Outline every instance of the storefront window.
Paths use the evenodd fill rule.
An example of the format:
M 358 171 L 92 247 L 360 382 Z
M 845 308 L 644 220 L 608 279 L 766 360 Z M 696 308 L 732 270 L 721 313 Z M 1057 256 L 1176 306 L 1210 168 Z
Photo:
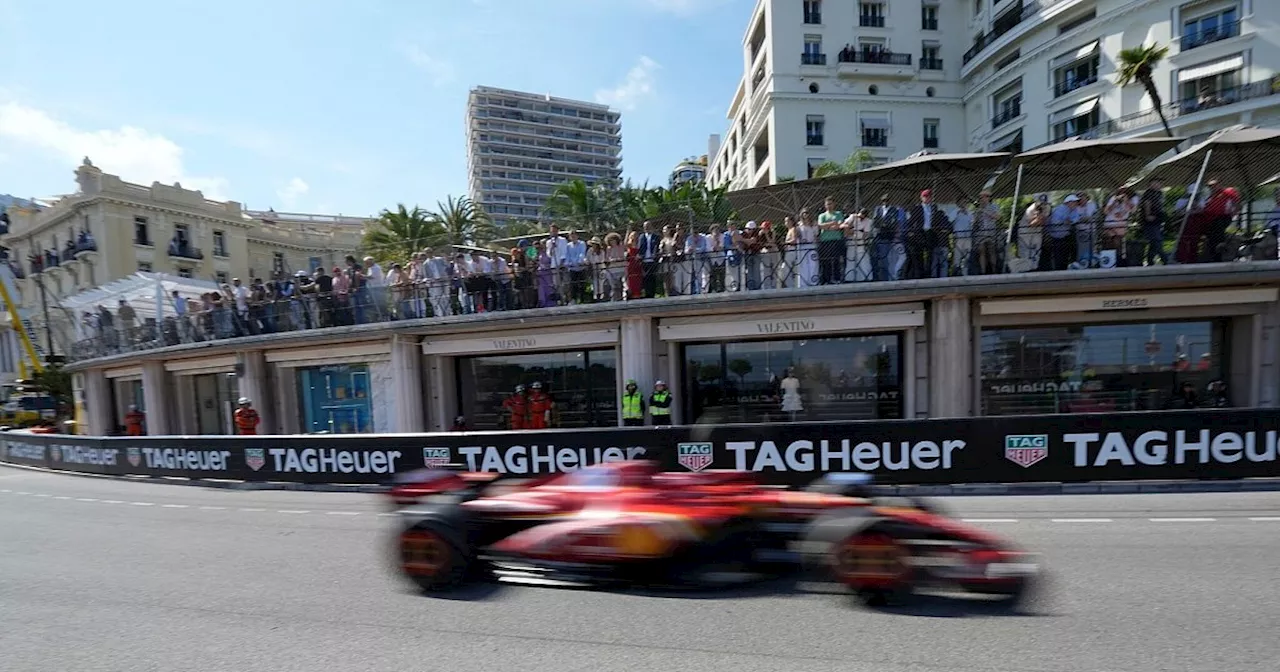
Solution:
M 234 374 L 207 374 L 190 376 L 190 384 L 193 389 L 195 409 L 184 412 L 194 412 L 197 433 L 201 435 L 225 435 L 233 433 L 232 416 L 238 396 L 239 383 Z
M 895 334 L 734 343 L 691 344 L 684 347 L 685 377 L 682 394 L 686 420 L 691 424 L 754 423 L 902 418 L 903 414 L 900 336 Z
M 1174 407 L 1185 383 L 1192 384 L 1200 402 L 1204 404 L 1208 383 L 1225 379 L 1225 323 L 1221 321 L 1199 321 L 1134 324 L 1082 325 L 987 329 L 982 333 L 982 402 L 985 415 L 1011 415 L 1155 410 Z
M 503 403 L 520 383 L 529 386 L 539 381 L 555 403 L 550 426 L 567 428 L 617 426 L 617 369 L 616 352 L 612 349 L 597 350 L 488 356 L 457 359 L 457 367 L 460 413 L 467 418 L 468 428 L 476 430 L 508 429 Z
M 362 365 L 340 365 L 298 369 L 299 391 L 299 402 L 303 417 L 303 433 L 325 432 L 343 434 L 373 432 L 368 366 Z

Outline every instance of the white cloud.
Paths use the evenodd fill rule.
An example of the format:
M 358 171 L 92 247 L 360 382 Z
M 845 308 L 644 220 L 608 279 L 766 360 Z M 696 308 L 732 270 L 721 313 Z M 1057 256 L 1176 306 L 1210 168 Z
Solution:
M 167 184 L 181 182 L 184 188 L 201 190 L 207 198 L 227 199 L 228 182 L 225 178 L 192 176 L 183 169 L 183 148 L 165 137 L 134 126 L 122 126 L 117 129 L 86 130 L 76 128 L 37 109 L 13 102 L 0 104 L 0 137 L 52 154 L 76 165 L 86 156 L 102 169 L 130 181 L 148 185 L 156 181 Z
M 305 181 L 298 177 L 294 177 L 284 186 L 277 191 L 277 195 L 281 200 L 284 207 L 289 208 L 296 207 L 299 199 L 309 191 L 309 186 Z
M 609 105 L 622 110 L 634 110 L 641 104 L 654 96 L 656 92 L 656 73 L 661 67 L 657 62 L 646 56 L 641 56 L 637 64 L 629 70 L 622 83 L 611 89 L 598 90 L 595 94 L 595 100 L 600 103 Z
M 427 74 L 432 79 L 434 86 L 443 86 L 452 82 L 456 76 L 456 70 L 451 62 L 432 56 L 420 47 L 416 45 L 408 45 L 402 49 L 403 54 L 408 61 L 417 68 Z

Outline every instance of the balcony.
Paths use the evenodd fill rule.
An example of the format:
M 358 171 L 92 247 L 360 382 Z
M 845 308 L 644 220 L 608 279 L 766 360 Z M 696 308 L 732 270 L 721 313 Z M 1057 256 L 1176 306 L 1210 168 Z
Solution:
M 1003 14 L 994 21 L 990 32 L 982 34 L 975 38 L 973 46 L 963 55 L 962 62 L 967 65 L 981 53 L 994 44 L 998 39 L 1011 31 L 1016 27 L 1036 16 L 1039 12 L 1070 0 L 1030 0 L 1025 3 L 1020 11 L 1016 10 Z
M 1184 52 L 1234 37 L 1239 37 L 1241 30 L 1241 21 L 1233 21 L 1213 28 L 1196 30 L 1184 35 L 1178 39 L 1180 51 Z
M 915 74 L 912 64 L 912 54 L 894 53 L 882 50 L 858 50 L 842 51 L 837 58 L 840 64 L 838 75 L 848 77 L 862 76 L 910 77 Z
M 939 58 L 922 58 L 919 64 L 920 70 L 930 70 L 939 71 L 943 70 L 943 60 Z
M 824 135 L 820 134 L 808 134 L 806 138 L 806 146 L 815 147 L 820 147 L 825 145 L 824 140 Z
M 170 243 L 167 252 L 170 257 L 189 260 L 203 260 L 204 256 L 202 251 L 186 242 L 174 240 Z
M 928 149 L 937 149 L 939 146 L 939 139 L 935 137 L 927 137 L 923 139 L 923 148 Z
M 801 64 L 804 65 L 823 66 L 827 65 L 827 59 L 826 54 L 804 52 L 801 56 Z
M 1005 106 L 992 118 L 992 129 L 997 129 L 1022 115 L 1020 101 L 1012 105 Z
M 1095 83 L 1099 80 L 1098 75 L 1095 73 L 1089 77 L 1078 79 L 1071 79 L 1062 81 L 1055 84 L 1053 91 L 1053 98 L 1059 98 L 1071 92 Z
M 883 148 L 888 146 L 888 137 L 887 132 L 879 132 L 863 131 L 861 139 L 861 146 L 872 148 Z
M 860 15 L 859 23 L 859 27 L 882 28 L 886 26 L 885 17 L 882 15 Z

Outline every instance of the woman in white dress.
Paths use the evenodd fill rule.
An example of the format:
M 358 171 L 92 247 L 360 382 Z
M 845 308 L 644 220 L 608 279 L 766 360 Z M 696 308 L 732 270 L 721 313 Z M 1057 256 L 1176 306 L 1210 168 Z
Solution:
M 793 368 L 788 368 L 785 373 L 780 385 L 782 393 L 781 406 L 781 410 L 789 414 L 794 422 L 797 413 L 803 412 L 804 409 L 799 390 L 800 388 L 800 381 L 795 377 Z
M 844 223 L 844 228 L 846 239 L 846 247 L 845 282 L 860 282 L 870 280 L 872 273 L 871 259 L 868 246 L 871 221 L 866 215 L 866 211 L 862 210 L 849 216 Z
M 795 231 L 797 235 L 796 258 L 794 274 L 797 288 L 805 288 L 817 285 L 819 280 L 818 255 L 817 245 L 818 227 L 813 221 L 807 209 L 802 209 L 799 218 Z

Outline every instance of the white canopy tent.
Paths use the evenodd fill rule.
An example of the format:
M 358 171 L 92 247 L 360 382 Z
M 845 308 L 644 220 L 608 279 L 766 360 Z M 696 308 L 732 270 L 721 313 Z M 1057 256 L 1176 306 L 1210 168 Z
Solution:
M 83 326 L 79 318 L 84 312 L 95 312 L 99 305 L 115 313 L 122 298 L 131 305 L 140 321 L 154 318 L 158 331 L 166 314 L 174 314 L 173 296 L 174 292 L 187 299 L 198 299 L 202 294 L 218 291 L 218 285 L 214 282 L 139 271 L 134 274 L 92 289 L 62 298 L 59 302 L 60 306 L 73 314 L 77 330 L 81 330 Z

